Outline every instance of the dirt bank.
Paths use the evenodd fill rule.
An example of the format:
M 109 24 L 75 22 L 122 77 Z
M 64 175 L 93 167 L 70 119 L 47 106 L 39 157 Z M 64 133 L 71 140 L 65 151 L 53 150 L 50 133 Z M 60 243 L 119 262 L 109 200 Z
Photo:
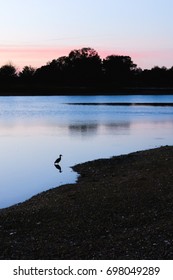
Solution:
M 23 203 L 0 211 L 0 259 L 173 259 L 173 146 L 159 148 L 106 159 L 97 160 L 75 166 L 74 170 L 81 173 L 77 184 L 66 185 L 44 192 Z

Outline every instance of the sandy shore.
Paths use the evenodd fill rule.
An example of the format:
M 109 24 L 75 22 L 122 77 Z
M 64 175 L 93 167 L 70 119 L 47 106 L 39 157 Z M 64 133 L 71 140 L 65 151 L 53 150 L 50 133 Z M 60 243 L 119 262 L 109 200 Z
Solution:
M 74 170 L 80 173 L 79 181 L 75 184 L 61 186 L 42 193 L 21 204 L 0 210 L 0 259 L 173 259 L 173 145 L 106 159 L 97 160 L 75 166 Z

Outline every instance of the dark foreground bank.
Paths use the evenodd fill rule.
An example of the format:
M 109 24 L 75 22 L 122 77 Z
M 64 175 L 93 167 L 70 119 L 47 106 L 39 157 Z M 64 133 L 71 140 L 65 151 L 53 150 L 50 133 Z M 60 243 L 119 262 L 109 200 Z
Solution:
M 89 162 L 75 166 L 74 170 L 81 174 L 77 183 L 56 188 L 40 194 L 21 204 L 0 211 L 0 259 L 7 259 L 173 259 L 173 146 L 159 148 L 106 159 Z

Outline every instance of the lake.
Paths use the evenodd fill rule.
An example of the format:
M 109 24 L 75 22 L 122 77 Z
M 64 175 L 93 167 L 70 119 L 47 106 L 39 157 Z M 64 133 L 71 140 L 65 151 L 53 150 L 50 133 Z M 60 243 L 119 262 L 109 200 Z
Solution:
M 124 96 L 46 96 L 0 97 L 0 176 L 1 180 L 0 193 L 0 208 L 4 208 L 23 201 L 38 193 L 63 184 L 76 182 L 77 174 L 71 170 L 71 166 L 83 162 L 99 158 L 104 158 L 136 151 L 158 147 L 162 145 L 173 145 L 173 107 L 168 105 L 173 102 L 173 95 L 144 96 L 136 95 L 132 96 L 128 95 Z M 54 166 L 54 161 L 58 158 L 61 153 L 63 155 L 60 164 L 62 172 Z M 136 105 L 133 103 L 151 103 L 152 105 Z M 164 102 L 168 106 L 161 106 Z M 114 103 L 121 103 L 119 106 Z

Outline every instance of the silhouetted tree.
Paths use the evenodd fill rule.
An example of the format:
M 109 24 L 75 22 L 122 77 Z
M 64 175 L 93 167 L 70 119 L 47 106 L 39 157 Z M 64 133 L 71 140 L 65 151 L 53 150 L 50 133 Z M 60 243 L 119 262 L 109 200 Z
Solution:
M 160 67 L 162 68 L 155 66 L 157 67 L 152 68 L 151 70 L 151 74 L 155 87 L 156 85 L 165 86 L 167 82 L 167 68 L 165 67 Z
M 0 77 L 1 81 L 7 82 L 5 81 L 10 81 L 14 80 L 17 76 L 17 71 L 15 67 L 11 64 L 6 64 L 8 65 L 3 65 L 0 69 Z
M 119 85 L 123 86 L 129 84 L 132 80 L 133 75 L 137 65 L 133 63 L 133 62 L 129 56 L 110 55 L 103 60 L 103 70 L 105 74 L 106 81 L 109 82 L 114 83 L 112 84 L 120 86 Z
M 111 55 L 102 60 L 96 51 L 92 48 L 86 47 L 87 48 L 76 49 L 71 51 L 68 56 L 63 56 L 53 60 L 35 70 L 32 66 L 25 66 L 19 74 L 16 68 L 11 64 L 3 65 L 0 69 L 0 84 L 1 90 L 7 89 L 8 90 L 18 89 L 21 91 L 24 89 L 28 90 L 39 89 L 43 90 L 63 88 L 66 90 L 70 87 L 74 90 L 84 88 L 89 89 L 89 87 L 99 89 L 107 90 L 111 89 L 112 90 L 127 86 L 152 87 L 173 87 L 173 67 L 169 68 L 155 66 L 150 70 L 137 68 L 137 64 L 134 64 L 130 56 Z
M 80 84 L 86 84 L 84 85 L 97 83 L 99 79 L 101 76 L 101 60 L 98 54 L 94 49 L 90 48 L 84 48 L 80 49 L 71 51 L 68 57 L 69 61 L 69 68 L 72 82 Z
M 167 70 L 167 75 L 168 79 L 167 84 L 169 86 L 173 86 L 173 67 L 171 67 L 171 68 Z
M 39 67 L 41 68 L 36 69 L 34 76 L 34 78 L 36 82 L 45 84 L 46 83 L 50 83 L 51 81 L 51 76 L 49 71 L 49 67 L 48 65 L 44 65 L 44 66 Z
M 158 86 L 167 86 L 168 80 L 168 71 L 166 67 L 160 67 L 156 66 L 151 69 L 151 70 L 146 69 L 145 68 L 141 74 L 141 84 L 144 86 L 151 86 L 153 87 Z
M 68 80 L 68 70 L 69 66 L 68 59 L 66 56 L 64 56 L 57 59 L 51 60 L 53 61 L 46 63 L 48 64 L 37 69 L 34 76 L 35 76 L 35 80 L 40 81 L 38 82 L 48 83 L 61 84 L 67 80 Z
M 65 83 L 68 83 L 69 69 L 69 58 L 66 56 L 62 56 L 55 60 L 55 59 L 49 63 L 48 64 L 48 69 L 49 75 L 51 75 L 54 82 L 59 83 L 61 85 Z
M 47 83 L 52 82 L 59 85 L 73 85 L 77 86 L 82 85 L 91 85 L 98 82 L 100 78 L 101 74 L 101 60 L 98 54 L 94 49 L 88 48 L 81 48 L 83 49 L 75 50 L 71 51 L 68 56 L 63 56 L 57 59 L 55 59 L 40 68 L 36 69 L 35 76 L 36 80 L 42 81 Z
M 32 67 L 30 66 L 25 66 L 21 72 L 19 74 L 19 78 L 22 80 L 20 81 L 28 82 L 32 81 L 36 70 Z

